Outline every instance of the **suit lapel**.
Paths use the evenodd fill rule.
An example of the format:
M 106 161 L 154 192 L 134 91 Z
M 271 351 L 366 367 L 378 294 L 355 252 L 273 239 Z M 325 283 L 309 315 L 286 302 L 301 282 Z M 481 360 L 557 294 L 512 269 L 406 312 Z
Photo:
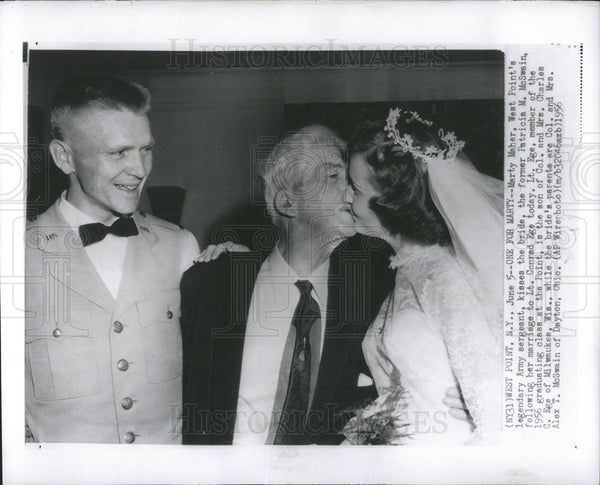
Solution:
M 235 253 L 228 255 L 230 259 L 229 271 L 225 279 L 227 287 L 221 288 L 222 294 L 214 296 L 224 299 L 218 304 L 213 306 L 212 312 L 221 313 L 213 315 L 217 323 L 211 337 L 213 344 L 213 353 L 210 388 L 211 402 L 211 410 L 215 412 L 224 413 L 224 419 L 227 424 L 227 431 L 223 437 L 226 442 L 231 442 L 233 436 L 238 399 L 247 318 L 257 276 L 264 258 L 260 255 L 255 253 Z M 216 442 L 221 442 L 221 434 Z
M 134 216 L 135 221 L 140 234 L 128 238 L 126 254 L 123 268 L 123 272 L 118 292 L 117 301 L 120 302 L 118 311 L 122 311 L 126 309 L 131 302 L 141 298 L 145 295 L 149 295 L 149 288 L 155 281 L 160 280 L 162 272 L 172 268 L 165 268 L 153 249 L 159 239 Z
M 67 288 L 89 302 L 112 313 L 114 306 L 114 299 L 98 274 L 81 243 L 78 234 L 61 215 L 56 203 L 49 209 L 40 217 L 38 227 L 39 248 L 43 251 L 45 258 L 43 263 L 46 267 L 49 278 L 61 286 Z
M 328 283 L 328 295 L 327 318 L 323 351 L 319 367 L 316 392 L 313 401 L 313 409 L 317 409 L 325 403 L 331 402 L 332 391 L 335 389 L 344 368 L 344 364 L 352 348 L 345 336 L 347 330 L 343 324 L 343 315 L 345 311 L 343 307 L 346 303 L 350 282 L 344 269 L 340 262 L 340 253 L 338 249 L 331 255 Z

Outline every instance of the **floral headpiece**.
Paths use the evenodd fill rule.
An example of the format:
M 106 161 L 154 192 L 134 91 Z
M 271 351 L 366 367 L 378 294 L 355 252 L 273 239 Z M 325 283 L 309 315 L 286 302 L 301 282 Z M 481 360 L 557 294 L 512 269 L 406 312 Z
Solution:
M 401 114 L 406 114 L 411 115 L 404 121 L 408 124 L 415 121 L 429 127 L 433 125 L 433 122 L 422 118 L 417 112 L 403 110 L 398 107 L 390 110 L 384 129 L 387 133 L 388 137 L 393 139 L 394 144 L 398 145 L 405 151 L 411 153 L 414 157 L 422 160 L 426 162 L 433 161 L 452 161 L 465 145 L 464 141 L 458 140 L 454 132 L 446 132 L 440 127 L 438 134 L 441 140 L 447 147 L 440 149 L 433 145 L 430 145 L 423 148 L 414 144 L 414 141 L 411 135 L 407 134 L 400 135 L 396 125 Z

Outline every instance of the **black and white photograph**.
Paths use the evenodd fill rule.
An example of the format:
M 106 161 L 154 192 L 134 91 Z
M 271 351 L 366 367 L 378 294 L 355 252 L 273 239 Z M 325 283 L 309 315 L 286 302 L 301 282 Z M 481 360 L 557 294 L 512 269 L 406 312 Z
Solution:
M 579 208 L 594 201 L 588 173 L 596 146 L 580 123 L 582 78 L 563 81 L 584 62 L 581 44 L 541 46 L 480 43 L 348 42 L 336 36 L 305 37 L 303 42 L 246 40 L 226 43 L 188 27 L 153 42 L 92 40 L 48 42 L 28 36 L 18 45 L 23 77 L 22 134 L 0 129 L 5 170 L 19 166 L 6 157 L 7 147 L 23 153 L 18 196 L 7 193 L 2 215 L 12 217 L 13 263 L 3 274 L 4 317 L 21 325 L 2 334 L 24 366 L 15 366 L 10 428 L 21 462 L 48 462 L 63 452 L 79 461 L 84 481 L 151 482 L 352 482 L 347 472 L 322 471 L 328 461 L 359 469 L 357 483 L 419 481 L 541 483 L 540 476 L 514 465 L 483 470 L 496 456 L 515 464 L 519 448 L 546 440 L 578 454 L 581 396 L 576 375 L 593 312 L 574 294 L 579 280 L 593 286 L 594 273 L 582 275 L 579 256 L 595 237 Z M 121 453 L 148 469 L 139 474 L 86 476 L 98 465 L 115 463 Z M 168 461 L 194 463 L 175 474 Z M 301 470 L 314 459 L 320 464 L 303 479 Z M 453 456 L 467 461 L 462 471 Z M 395 464 L 386 471 L 378 462 Z
M 187 52 L 29 51 L 29 169 L 26 271 L 26 354 L 26 431 L 28 439 L 41 442 L 239 444 L 465 444 L 471 441 L 495 443 L 501 438 L 503 55 L 500 51 L 427 51 L 233 52 L 229 54 Z

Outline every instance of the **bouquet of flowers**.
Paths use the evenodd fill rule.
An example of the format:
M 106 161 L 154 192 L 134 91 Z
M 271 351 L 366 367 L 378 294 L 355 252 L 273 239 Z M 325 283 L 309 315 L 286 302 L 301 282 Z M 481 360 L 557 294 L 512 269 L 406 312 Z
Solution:
M 360 445 L 403 444 L 412 437 L 411 427 L 404 409 L 408 406 L 409 398 L 408 393 L 399 385 L 389 389 L 376 399 L 360 403 L 347 411 L 355 415 L 348 422 L 342 432 L 350 444 Z

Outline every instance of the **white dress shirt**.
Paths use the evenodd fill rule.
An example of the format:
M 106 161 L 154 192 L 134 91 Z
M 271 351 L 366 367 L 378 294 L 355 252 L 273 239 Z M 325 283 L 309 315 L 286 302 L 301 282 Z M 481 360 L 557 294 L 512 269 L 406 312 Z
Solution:
M 313 353 L 312 358 L 320 358 L 323 346 L 327 308 L 327 289 L 329 265 L 329 259 L 309 276 L 298 276 L 275 248 L 263 264 L 258 274 L 249 309 L 245 336 L 236 420 L 233 444 L 266 444 L 278 385 L 280 368 L 294 313 L 300 298 L 300 293 L 294 283 L 299 280 L 309 280 L 313 286 L 312 296 L 319 305 L 321 313 L 321 333 L 319 354 Z
M 128 237 L 121 237 L 108 233 L 104 239 L 88 246 L 84 248 L 98 274 L 115 300 L 117 296 L 123 272 L 123 268 L 127 247 Z M 80 225 L 99 222 L 81 211 L 66 200 L 66 190 L 61 195 L 58 205 L 60 211 L 65 219 L 76 233 Z M 117 219 L 116 215 L 107 225 L 111 224 Z

